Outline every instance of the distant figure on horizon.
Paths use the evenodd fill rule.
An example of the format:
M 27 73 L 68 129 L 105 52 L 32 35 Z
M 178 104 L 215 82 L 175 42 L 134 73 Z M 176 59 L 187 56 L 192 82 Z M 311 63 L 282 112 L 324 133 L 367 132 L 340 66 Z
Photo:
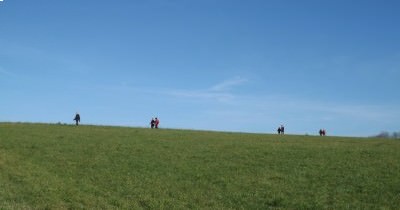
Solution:
M 281 133 L 281 127 L 278 127 L 277 131 L 280 136 Z
M 72 120 L 76 121 L 76 122 L 77 127 L 80 121 L 80 117 L 79 113 L 76 113 L 75 118 Z
M 159 120 L 156 116 L 155 121 L 155 128 L 158 129 L 159 121 Z
M 155 121 L 154 118 L 152 118 L 150 123 L 151 127 L 151 129 L 153 129 L 155 125 Z
M 284 129 L 285 129 L 283 125 L 282 124 L 280 128 L 281 132 L 282 136 L 284 133 Z
M 325 129 L 320 129 L 319 132 L 320 136 L 325 136 L 326 134 L 326 133 Z

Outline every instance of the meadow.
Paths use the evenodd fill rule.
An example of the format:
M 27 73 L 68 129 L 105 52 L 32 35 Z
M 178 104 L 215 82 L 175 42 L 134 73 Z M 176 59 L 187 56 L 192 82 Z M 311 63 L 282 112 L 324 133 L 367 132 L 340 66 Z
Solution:
M 0 209 L 398 209 L 400 205 L 400 141 L 383 139 L 284 135 L 217 132 L 184 130 L 96 126 L 82 126 L 43 124 L 11 123 L 0 123 Z

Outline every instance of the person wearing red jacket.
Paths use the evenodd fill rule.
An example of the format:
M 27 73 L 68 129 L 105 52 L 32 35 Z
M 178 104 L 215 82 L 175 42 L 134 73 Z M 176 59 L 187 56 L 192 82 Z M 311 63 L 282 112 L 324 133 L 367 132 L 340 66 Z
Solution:
M 159 121 L 159 119 L 157 118 L 155 118 L 155 128 L 158 129 Z

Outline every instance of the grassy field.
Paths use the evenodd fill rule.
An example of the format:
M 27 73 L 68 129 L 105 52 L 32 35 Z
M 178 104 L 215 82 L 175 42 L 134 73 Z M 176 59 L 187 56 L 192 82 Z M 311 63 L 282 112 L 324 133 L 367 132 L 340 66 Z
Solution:
M 400 141 L 377 139 L 276 135 L 215 132 L 114 127 L 31 124 L 0 123 L 0 209 L 189 209 L 398 209 L 400 205 Z

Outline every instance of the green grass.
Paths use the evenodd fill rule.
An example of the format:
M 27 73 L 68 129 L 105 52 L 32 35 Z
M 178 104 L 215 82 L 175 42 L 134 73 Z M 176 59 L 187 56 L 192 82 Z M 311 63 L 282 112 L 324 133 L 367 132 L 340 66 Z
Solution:
M 0 209 L 216 209 L 398 209 L 400 205 L 400 141 L 390 140 L 354 138 L 301 136 L 231 133 L 196 131 L 90 126 L 73 126 L 61 125 L 0 123 Z

